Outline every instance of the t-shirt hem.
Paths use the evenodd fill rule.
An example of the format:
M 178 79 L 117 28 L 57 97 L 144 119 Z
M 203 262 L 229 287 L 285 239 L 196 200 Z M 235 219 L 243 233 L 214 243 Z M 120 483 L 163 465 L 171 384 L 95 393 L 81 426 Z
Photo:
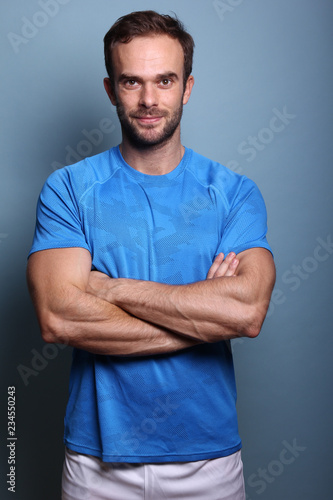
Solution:
M 257 248 L 262 248 L 268 250 L 272 255 L 274 257 L 273 251 L 267 243 L 263 241 L 259 241 L 251 243 L 243 244 L 233 248 L 231 248 L 227 251 L 232 251 L 238 254 L 246 250 Z
M 86 245 L 82 243 L 80 243 L 76 241 L 70 241 L 65 243 L 63 242 L 53 242 L 49 244 L 41 245 L 33 245 L 28 255 L 28 259 L 33 253 L 39 252 L 38 251 L 54 249 L 75 248 L 83 248 L 91 252 L 90 248 Z
M 182 454 L 172 454 L 157 456 L 159 455 L 134 455 L 106 454 L 98 450 L 84 446 L 77 445 L 68 441 L 69 440 L 64 439 L 65 446 L 72 451 L 83 454 L 90 455 L 100 458 L 104 462 L 136 463 L 157 463 L 180 462 L 190 462 L 225 457 L 234 454 L 242 448 L 242 444 L 241 441 L 236 445 L 230 448 L 214 451 L 210 451 L 198 453 Z

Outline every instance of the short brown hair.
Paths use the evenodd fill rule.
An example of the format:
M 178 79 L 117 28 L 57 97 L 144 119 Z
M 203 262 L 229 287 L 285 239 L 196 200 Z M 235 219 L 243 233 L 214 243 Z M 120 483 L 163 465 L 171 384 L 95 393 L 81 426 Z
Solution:
M 151 10 L 145 11 L 137 11 L 121 17 L 116 21 L 104 37 L 104 44 L 105 66 L 112 85 L 114 84 L 114 78 L 112 60 L 112 50 L 117 43 L 128 43 L 135 37 L 165 34 L 179 41 L 183 49 L 184 55 L 184 87 L 192 71 L 194 45 L 194 41 L 191 35 L 185 30 L 184 26 L 176 16 L 172 17 L 168 15 L 161 15 L 156 12 Z

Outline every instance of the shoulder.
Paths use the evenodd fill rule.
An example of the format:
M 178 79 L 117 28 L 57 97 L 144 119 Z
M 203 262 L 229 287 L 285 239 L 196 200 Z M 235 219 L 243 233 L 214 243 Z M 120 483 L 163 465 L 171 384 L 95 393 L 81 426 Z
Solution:
M 116 147 L 96 155 L 85 159 L 77 163 L 64 167 L 53 172 L 47 179 L 43 187 L 42 193 L 54 192 L 71 193 L 75 195 L 75 198 L 80 198 L 80 196 L 97 183 L 101 184 L 105 182 L 114 175 L 115 171 L 119 168 L 114 151 Z
M 233 171 L 222 164 L 216 161 L 209 159 L 202 155 L 192 150 L 189 150 L 190 156 L 188 164 L 188 171 L 202 184 L 212 189 L 230 202 L 240 196 L 246 196 L 246 193 L 258 194 L 260 197 L 260 192 L 255 182 L 245 176 Z

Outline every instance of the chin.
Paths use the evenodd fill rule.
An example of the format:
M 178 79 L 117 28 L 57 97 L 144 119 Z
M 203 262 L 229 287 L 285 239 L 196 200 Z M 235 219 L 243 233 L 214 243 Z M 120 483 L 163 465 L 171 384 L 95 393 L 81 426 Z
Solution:
M 131 129 L 126 131 L 126 135 L 130 143 L 134 146 L 140 149 L 144 149 L 157 146 L 161 146 L 168 142 L 173 136 L 175 132 L 175 130 L 168 132 L 164 131 L 160 133 L 150 134 L 152 133 L 143 134 L 135 130 Z

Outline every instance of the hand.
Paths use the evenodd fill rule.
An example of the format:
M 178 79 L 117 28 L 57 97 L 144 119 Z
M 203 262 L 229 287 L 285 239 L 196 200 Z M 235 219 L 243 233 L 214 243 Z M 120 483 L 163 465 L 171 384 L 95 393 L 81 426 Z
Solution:
M 231 276 L 235 276 L 235 273 L 238 266 L 239 262 L 234 252 L 230 252 L 225 259 L 223 253 L 218 254 L 208 272 L 206 279 L 211 279 L 221 277 Z

